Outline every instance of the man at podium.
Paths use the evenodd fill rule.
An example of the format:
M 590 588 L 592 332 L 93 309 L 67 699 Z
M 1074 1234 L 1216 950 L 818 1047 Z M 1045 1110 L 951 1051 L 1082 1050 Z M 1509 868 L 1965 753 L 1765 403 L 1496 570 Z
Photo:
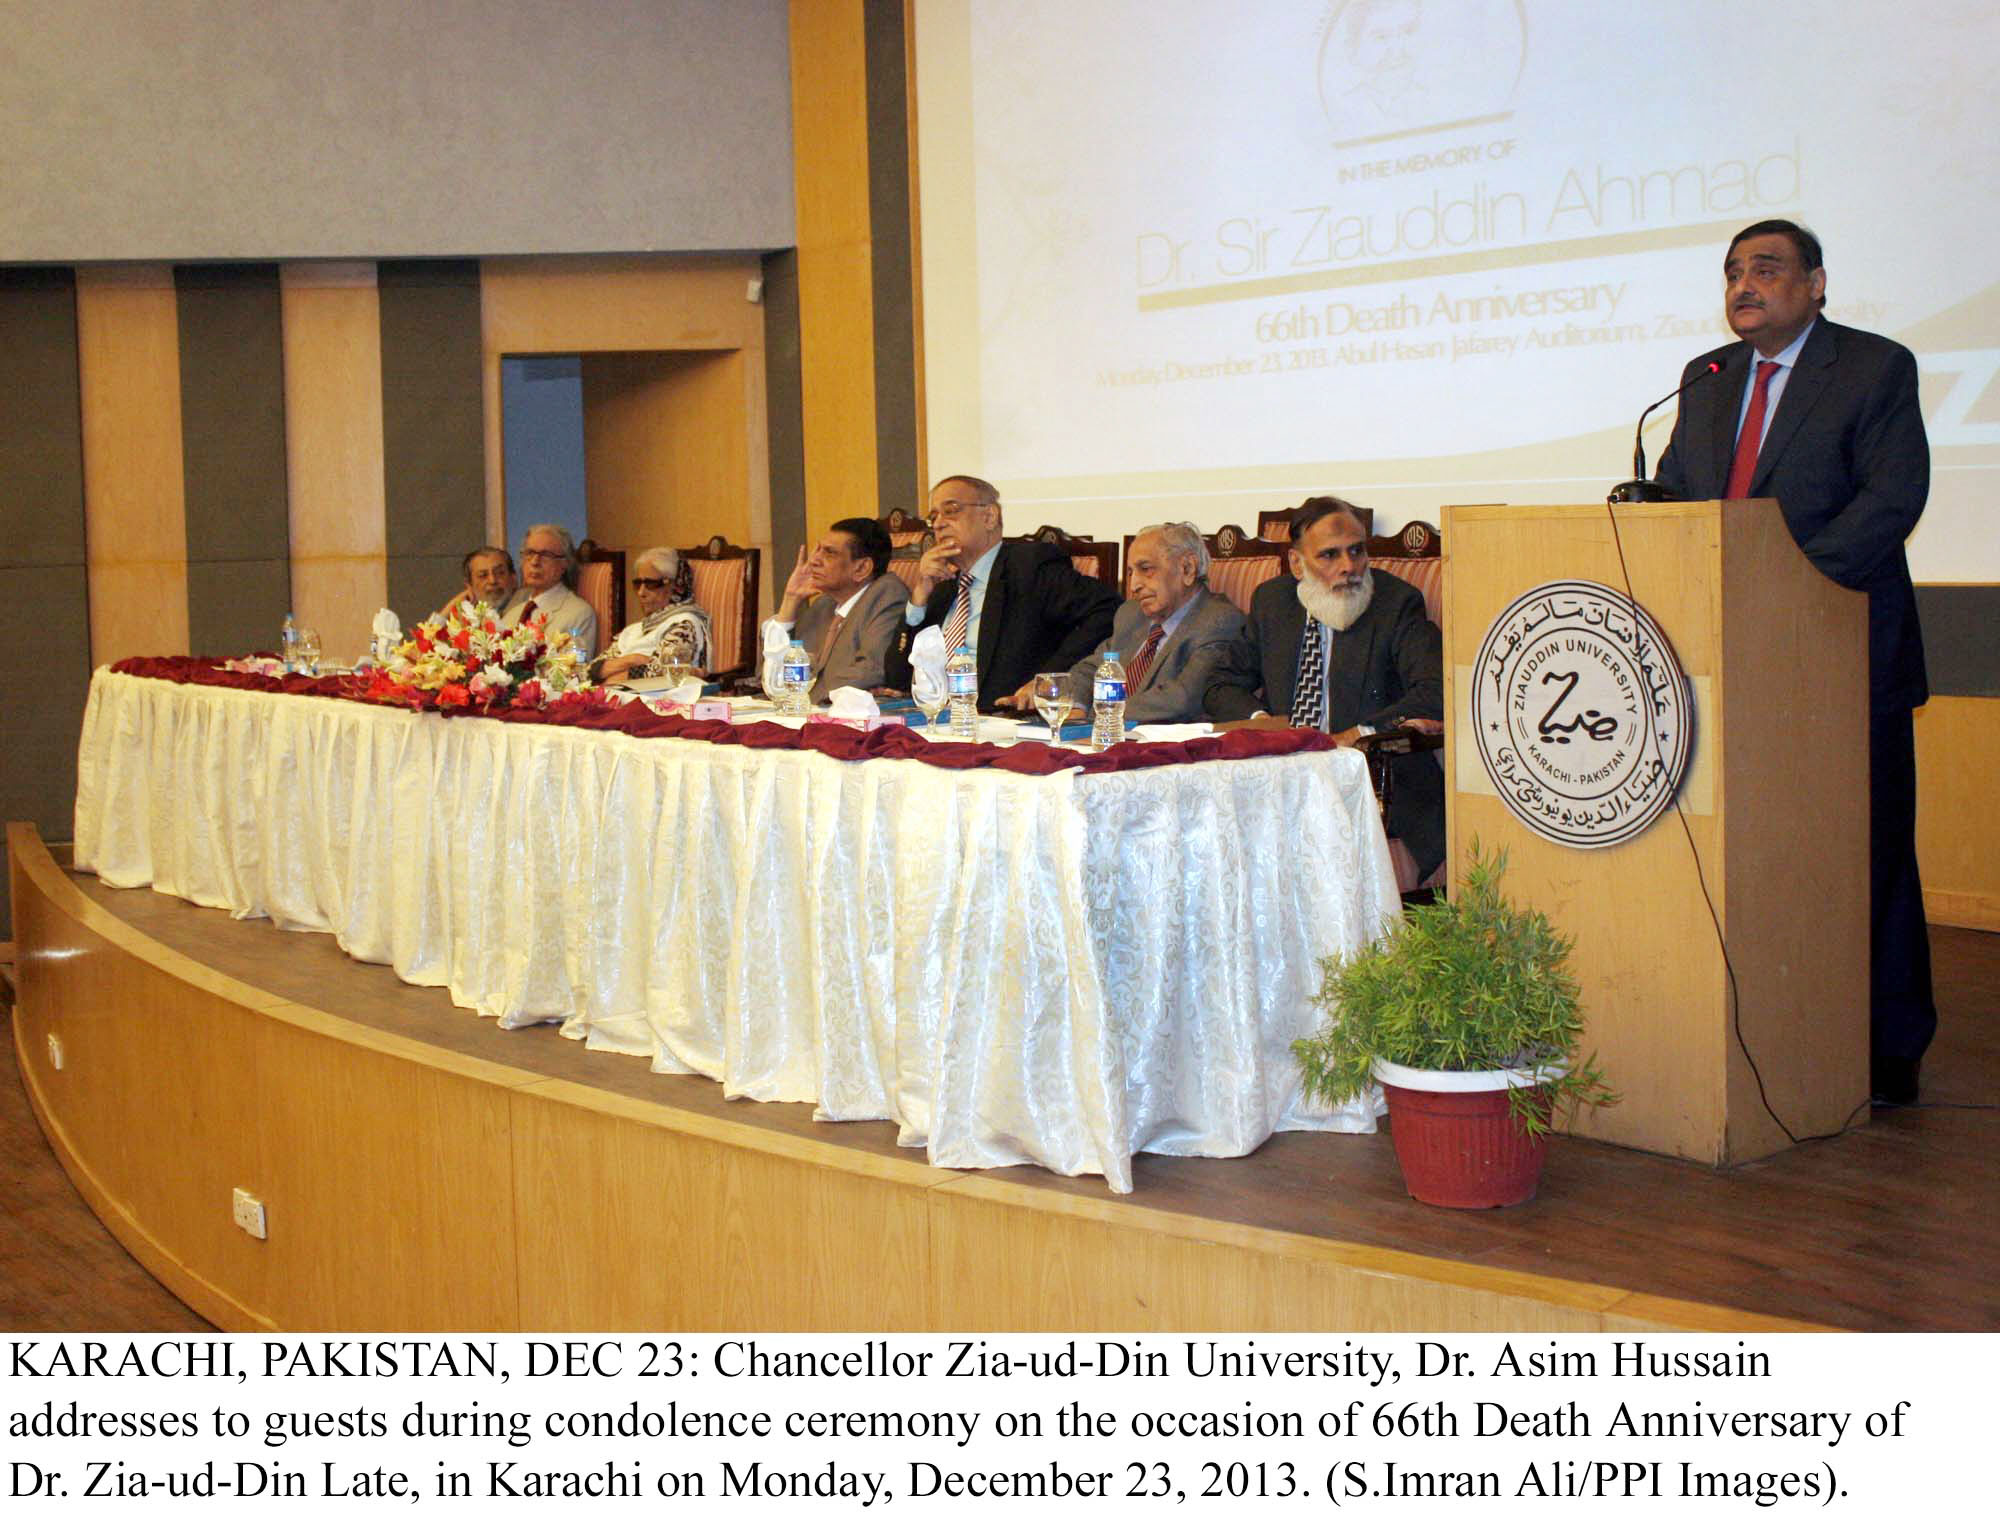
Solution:
M 1697 358 L 1684 370 L 1681 409 L 1657 477 L 1674 496 L 1693 500 L 1774 498 L 1800 550 L 1830 580 L 1867 593 L 1869 614 L 1871 841 L 1871 1071 L 1874 1096 L 1886 1104 L 1916 1100 L 1919 1062 L 1936 1028 L 1928 943 L 1915 850 L 1915 767 L 1912 710 L 1928 699 L 1924 656 L 1904 544 L 1926 504 L 1930 463 L 1913 355 L 1885 337 L 1835 324 L 1823 316 L 1826 281 L 1820 242 L 1811 232 L 1788 220 L 1766 220 L 1738 232 L 1725 254 L 1725 317 L 1740 341 Z

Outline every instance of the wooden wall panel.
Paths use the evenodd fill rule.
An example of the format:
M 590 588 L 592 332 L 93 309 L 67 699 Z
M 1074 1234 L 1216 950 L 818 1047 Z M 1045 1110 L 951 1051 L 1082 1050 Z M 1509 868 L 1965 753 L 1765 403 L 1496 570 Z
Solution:
M 719 533 L 738 545 L 750 540 L 743 352 L 720 352 L 596 353 L 583 356 L 582 377 L 587 491 L 591 536 L 602 544 L 631 552 L 650 545 L 691 546 Z
M 367 649 L 374 612 L 388 603 L 380 307 L 373 263 L 290 264 L 281 268 L 287 467 L 293 607 L 300 622 L 318 629 L 325 656 L 347 660 Z
M 564 1082 L 524 1090 L 515 1099 L 516 1175 L 523 1278 L 522 1323 L 533 1329 L 834 1330 L 869 1331 L 927 1328 L 930 1281 L 927 1191 L 955 1173 L 770 1135 Z
M 1995 762 L 2000 759 L 2000 698 L 1937 696 L 1915 714 L 1918 773 L 1918 854 L 1927 916 L 1933 923 L 2000 931 L 2000 803 L 1994 795 Z
M 794 165 L 799 285 L 803 431 L 808 542 L 845 516 L 878 516 L 886 507 L 879 503 L 873 248 L 869 176 L 868 63 L 864 0 L 793 0 L 791 10 Z
M 77 272 L 77 328 L 93 663 L 100 665 L 135 655 L 188 653 L 189 631 L 177 300 L 171 267 L 85 267 Z

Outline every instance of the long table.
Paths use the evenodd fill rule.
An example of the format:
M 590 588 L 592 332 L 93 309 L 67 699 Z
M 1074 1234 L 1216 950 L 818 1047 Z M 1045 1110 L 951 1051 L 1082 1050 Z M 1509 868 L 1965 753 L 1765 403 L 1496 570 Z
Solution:
M 709 1075 L 733 1098 L 812 1102 L 825 1120 L 889 1119 L 940 1167 L 1034 1164 L 1130 1190 L 1132 1153 L 1242 1156 L 1279 1129 L 1375 1130 L 1369 1101 L 1327 1110 L 1304 1103 L 1290 1042 L 1318 1028 L 1319 957 L 1358 950 L 1398 917 L 1397 888 L 1362 757 L 1349 750 L 1044 776 L 822 754 L 408 711 L 338 699 L 193 685 L 98 670 L 79 748 L 75 864 L 115 886 L 144 886 L 292 929 L 331 932 L 344 950 L 513 1027 L 548 1022 L 591 1047 L 646 1057 L 654 1070 Z

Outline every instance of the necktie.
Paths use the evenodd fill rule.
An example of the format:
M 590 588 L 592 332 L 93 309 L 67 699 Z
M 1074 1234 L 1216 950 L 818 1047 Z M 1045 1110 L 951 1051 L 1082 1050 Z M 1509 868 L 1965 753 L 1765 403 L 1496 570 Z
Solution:
M 955 654 L 958 648 L 965 643 L 969 628 L 971 577 L 969 573 L 960 573 L 957 578 L 957 594 L 944 627 L 944 639 L 947 656 Z
M 823 669 L 833 649 L 835 641 L 845 621 L 845 614 L 836 613 L 812 662 L 814 674 L 818 675 Z
M 1293 727 L 1324 729 L 1326 689 L 1322 625 L 1318 620 L 1308 617 L 1300 654 L 1298 674 L 1295 683 L 1295 695 L 1290 720 Z
M 1737 440 L 1724 498 L 1732 500 L 1744 498 L 1749 492 L 1761 446 L 1770 379 L 1778 370 L 1778 362 L 1764 361 L 1758 363 L 1757 374 L 1747 412 Z
M 1165 636 L 1164 627 L 1156 623 L 1135 656 L 1127 678 L 1128 695 L 1136 694 L 1142 686 L 1144 678 Z

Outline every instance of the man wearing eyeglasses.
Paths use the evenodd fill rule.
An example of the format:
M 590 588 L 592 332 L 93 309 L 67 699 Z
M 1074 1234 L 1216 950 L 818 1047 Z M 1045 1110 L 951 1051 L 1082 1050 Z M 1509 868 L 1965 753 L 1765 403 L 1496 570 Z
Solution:
M 507 624 L 519 624 L 532 601 L 535 612 L 544 618 L 548 633 L 570 632 L 581 659 L 588 661 L 597 650 L 597 618 L 594 609 L 566 584 L 573 564 L 573 547 L 568 531 L 554 524 L 540 524 L 530 527 L 523 536 L 520 557 L 522 583 L 502 617 Z
M 1065 552 L 1042 542 L 1004 542 L 999 491 L 983 479 L 957 474 L 939 481 L 929 497 L 929 518 L 936 541 L 920 560 L 903 620 L 884 665 L 887 686 L 907 691 L 911 677 L 910 648 L 918 632 L 941 625 L 948 651 L 961 642 L 971 646 L 978 665 L 978 708 L 983 713 L 1011 697 L 1040 671 L 1066 671 L 1097 648 L 1109 634 L 1119 602 L 1115 592 L 1078 572 Z

